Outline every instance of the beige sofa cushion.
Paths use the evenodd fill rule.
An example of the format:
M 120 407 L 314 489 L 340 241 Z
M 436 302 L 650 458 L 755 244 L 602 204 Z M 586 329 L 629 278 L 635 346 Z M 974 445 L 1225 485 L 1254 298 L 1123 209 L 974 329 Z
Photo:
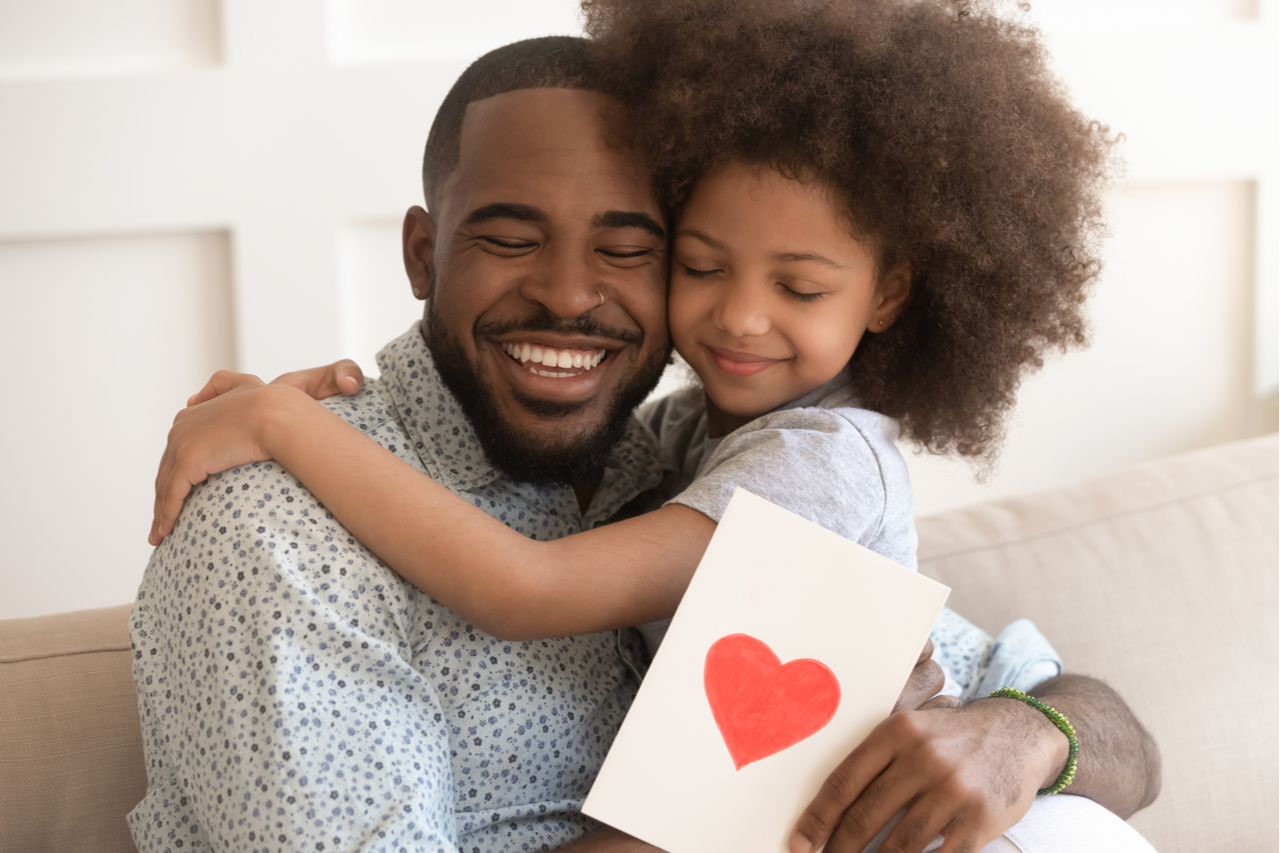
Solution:
M 0 851 L 112 853 L 135 850 L 124 817 L 144 795 L 146 782 L 137 702 L 131 675 L 128 623 L 131 604 L 119 607 L 0 622 L 0 760 Z
M 959 510 L 920 520 L 920 570 L 954 588 L 948 605 L 991 632 L 1017 617 L 1030 616 L 1057 647 L 1070 671 L 1102 678 L 1120 692 L 1162 748 L 1164 787 L 1156 804 L 1130 820 L 1161 852 L 1217 850 L 1277 850 L 1277 670 L 1278 524 L 1277 443 L 1275 435 L 1146 464 L 1068 487 Z

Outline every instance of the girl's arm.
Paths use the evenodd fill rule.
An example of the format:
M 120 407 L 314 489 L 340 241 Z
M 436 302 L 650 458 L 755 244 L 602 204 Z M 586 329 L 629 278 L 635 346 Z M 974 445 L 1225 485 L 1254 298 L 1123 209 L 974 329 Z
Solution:
M 157 482 L 157 520 L 152 539 L 169 531 L 189 487 L 214 471 L 251 461 L 274 458 L 311 490 L 346 528 L 398 573 L 483 631 L 503 639 L 518 640 L 574 635 L 638 624 L 672 615 L 716 526 L 700 512 L 677 505 L 550 542 L 525 538 L 405 463 L 296 388 L 247 384 L 178 414 Z

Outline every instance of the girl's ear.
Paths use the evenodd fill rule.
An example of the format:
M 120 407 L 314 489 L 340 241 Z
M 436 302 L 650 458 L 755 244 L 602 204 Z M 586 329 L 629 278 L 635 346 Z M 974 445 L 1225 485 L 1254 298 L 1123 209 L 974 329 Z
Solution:
M 420 206 L 413 206 L 406 213 L 402 229 L 402 244 L 404 265 L 415 298 L 425 300 L 431 296 L 431 266 L 433 262 L 434 246 L 434 222 L 430 214 Z
M 902 262 L 883 276 L 877 286 L 876 296 L 877 301 L 870 320 L 869 329 L 874 332 L 882 332 L 892 326 L 901 312 L 911 292 L 912 272 L 909 262 Z

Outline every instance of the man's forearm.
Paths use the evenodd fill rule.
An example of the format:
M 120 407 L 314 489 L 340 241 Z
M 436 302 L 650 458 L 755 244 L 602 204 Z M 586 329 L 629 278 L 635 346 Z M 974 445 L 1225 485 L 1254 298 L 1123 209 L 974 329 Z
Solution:
M 1060 711 L 1071 721 L 1079 743 L 1079 762 L 1076 776 L 1067 793 L 1088 797 L 1124 819 L 1154 801 L 1161 787 L 1161 761 L 1157 745 L 1116 692 L 1102 682 L 1084 676 L 1062 675 L 1043 682 L 1030 692 L 1042 701 Z

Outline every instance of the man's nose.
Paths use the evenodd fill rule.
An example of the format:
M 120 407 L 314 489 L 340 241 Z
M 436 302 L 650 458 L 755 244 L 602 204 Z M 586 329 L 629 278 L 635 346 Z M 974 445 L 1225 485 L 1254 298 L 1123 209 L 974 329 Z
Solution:
M 547 245 L 540 254 L 537 264 L 521 282 L 520 291 L 522 298 L 541 305 L 558 317 L 568 319 L 580 316 L 602 304 L 601 294 L 606 287 L 594 263 L 590 249 L 580 247 Z
M 765 334 L 770 327 L 766 295 L 759 288 L 735 278 L 724 281 L 713 316 L 714 322 L 727 333 L 734 337 L 746 337 Z

